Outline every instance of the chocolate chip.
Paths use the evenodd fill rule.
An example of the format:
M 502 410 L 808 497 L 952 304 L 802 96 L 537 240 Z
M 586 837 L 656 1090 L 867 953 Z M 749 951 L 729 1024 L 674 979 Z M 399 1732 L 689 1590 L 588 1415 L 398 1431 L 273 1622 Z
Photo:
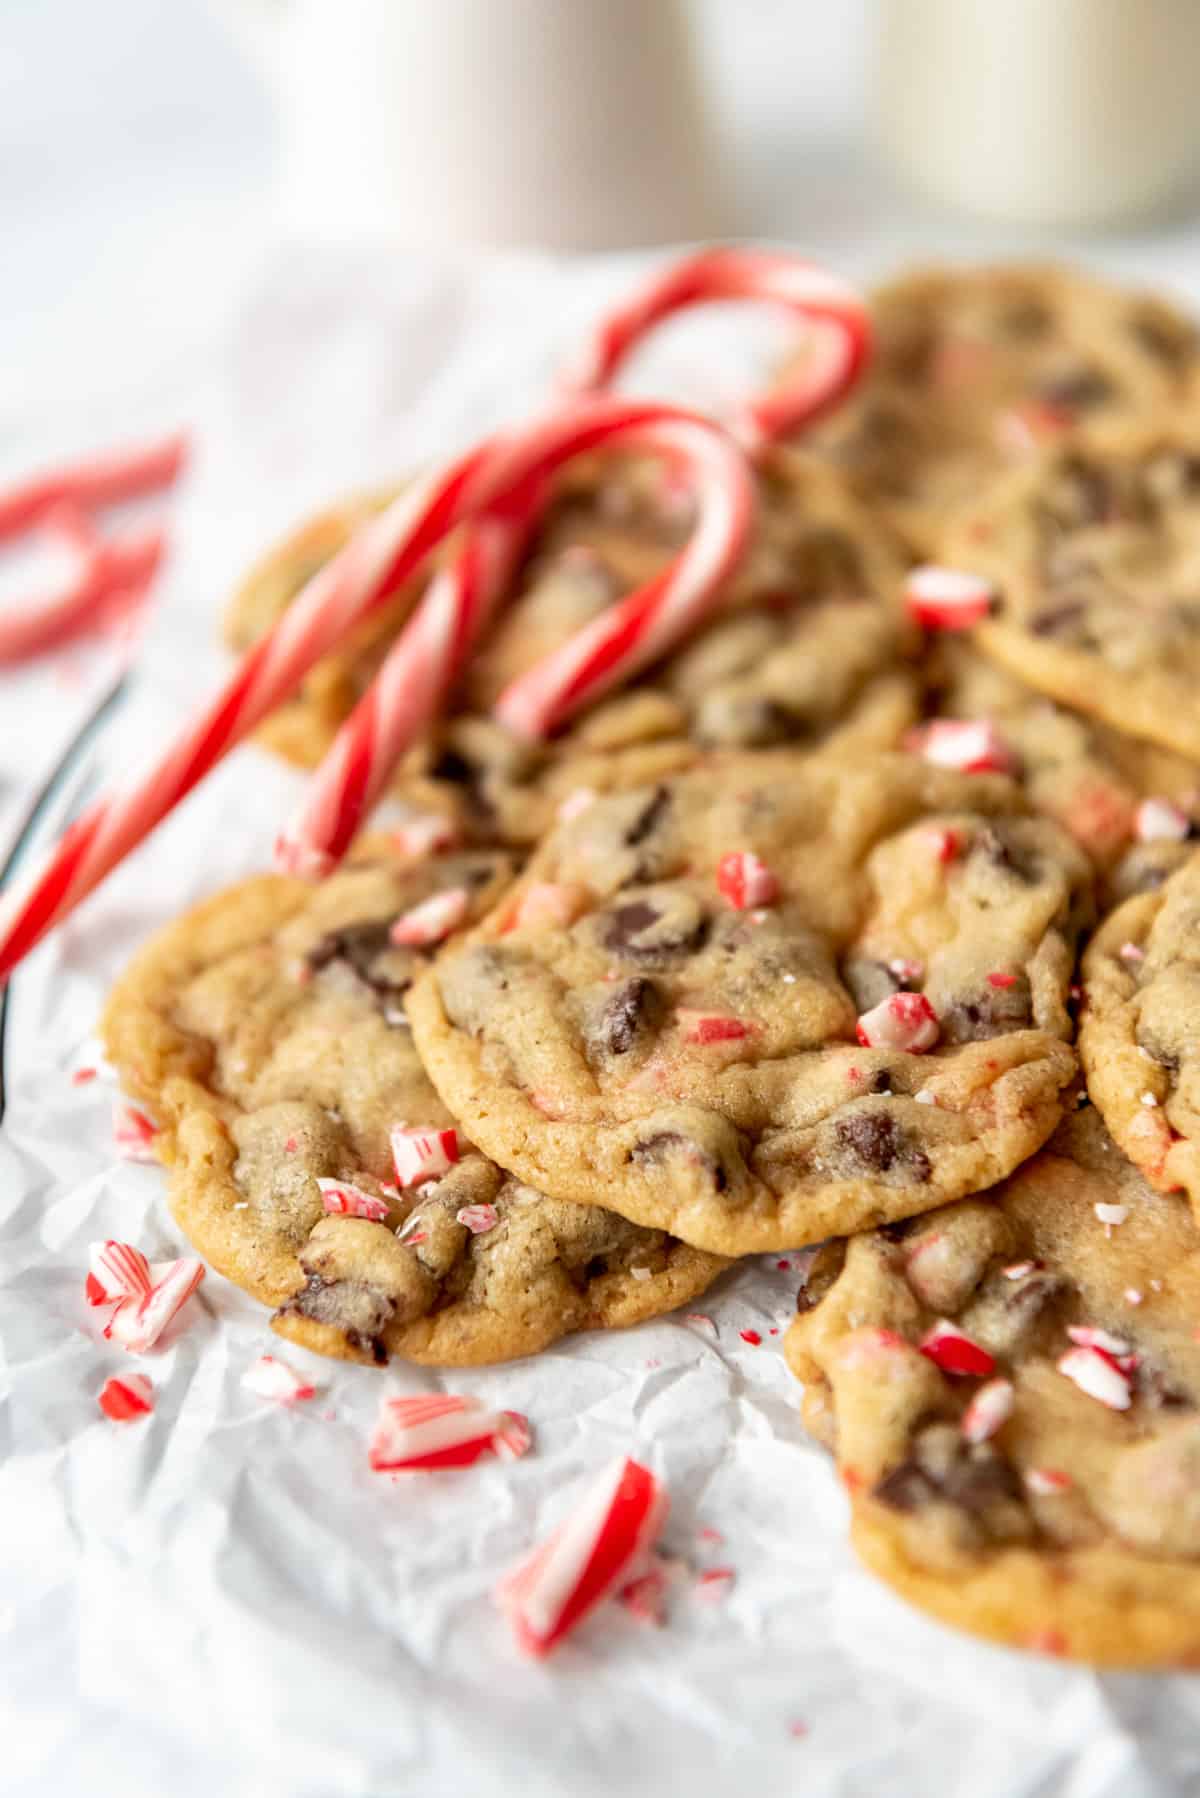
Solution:
M 1143 1362 L 1136 1369 L 1135 1380 L 1138 1397 L 1149 1406 L 1156 1409 L 1173 1409 L 1191 1408 L 1192 1400 L 1185 1391 L 1171 1382 L 1161 1370 Z
M 1068 1295 L 1071 1283 L 1063 1276 L 1036 1269 L 1020 1280 L 1007 1282 L 1007 1291 L 1002 1290 L 1005 1311 L 1018 1320 L 1023 1329 L 1028 1329 L 1042 1317 L 1049 1308 Z
M 412 981 L 412 958 L 408 952 L 396 950 L 389 939 L 393 917 L 346 926 L 328 933 L 310 949 L 306 958 L 309 968 L 316 973 L 340 960 L 380 998 L 394 997 L 404 992 Z
M 635 977 L 618 986 L 601 1013 L 597 1034 L 600 1045 L 607 1054 L 615 1056 L 624 1055 L 632 1049 L 640 1034 L 646 1030 L 662 1010 L 661 996 L 652 981 L 643 977 Z
M 710 1178 L 714 1191 L 719 1193 L 726 1190 L 728 1182 L 724 1169 L 714 1157 L 681 1132 L 673 1130 L 662 1130 L 634 1145 L 630 1153 L 630 1160 L 635 1164 L 661 1165 L 664 1161 L 680 1156 L 701 1168 Z
M 975 838 L 971 851 L 984 856 L 995 869 L 1027 886 L 1036 884 L 1040 875 L 1040 864 L 1034 852 L 1022 847 L 996 827 L 988 827 Z
M 853 998 L 857 1010 L 860 1014 L 871 1009 L 900 989 L 903 982 L 883 961 L 863 957 L 851 956 L 845 959 L 841 968 L 841 978 Z
M 698 907 L 680 894 L 676 903 L 658 903 L 645 899 L 632 900 L 604 915 L 602 938 L 607 948 L 625 958 L 641 961 L 653 966 L 668 964 L 692 953 L 701 945 L 705 931 L 705 921 Z
M 627 846 L 635 847 L 645 841 L 660 825 L 671 804 L 671 796 L 666 786 L 660 786 L 655 791 L 642 810 L 627 828 L 624 835 L 624 841 Z
M 902 1163 L 914 1181 L 925 1182 L 930 1178 L 931 1166 L 925 1153 L 911 1144 L 890 1114 L 877 1110 L 856 1112 L 837 1120 L 833 1133 L 839 1147 L 860 1164 L 875 1172 L 886 1173 L 898 1162 Z
M 1022 1489 L 1015 1471 L 1006 1459 L 986 1445 L 973 1447 L 965 1444 L 942 1476 L 941 1491 L 949 1501 L 972 1513 L 980 1513 L 1000 1499 L 1020 1501 L 1023 1497 Z
M 844 1267 L 846 1252 L 846 1239 L 836 1238 L 821 1243 L 812 1250 L 803 1252 L 799 1259 L 805 1263 L 803 1282 L 797 1293 L 796 1310 L 798 1314 L 804 1314 L 816 1308 L 835 1284 Z
M 872 1497 L 892 1509 L 907 1514 L 915 1513 L 939 1497 L 938 1490 L 931 1478 L 912 1460 L 902 1463 L 874 1487 Z
M 384 1294 L 357 1281 L 343 1280 L 328 1282 L 319 1274 L 311 1272 L 305 1285 L 279 1308 L 277 1315 L 299 1315 L 339 1331 L 351 1348 L 369 1353 L 377 1364 L 384 1365 L 389 1360 L 382 1334 L 394 1311 L 392 1301 Z
M 959 1000 L 944 1009 L 941 1016 L 941 1037 L 944 1043 L 962 1043 L 985 1040 L 1015 1030 L 1031 1027 L 1033 1021 L 1031 993 L 1027 979 L 1020 975 L 1009 988 L 987 988 L 977 995 Z
M 1113 382 L 1099 369 L 1082 366 L 1051 377 L 1041 383 L 1038 389 L 1038 397 L 1048 405 L 1072 412 L 1086 411 L 1109 402 L 1116 392 Z

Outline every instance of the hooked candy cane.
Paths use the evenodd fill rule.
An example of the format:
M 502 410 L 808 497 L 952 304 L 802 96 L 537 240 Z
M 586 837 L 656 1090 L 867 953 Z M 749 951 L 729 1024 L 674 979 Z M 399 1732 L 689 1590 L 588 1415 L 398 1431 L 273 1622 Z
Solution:
M 23 533 L 63 503 L 82 509 L 96 509 L 140 498 L 173 484 L 187 461 L 188 439 L 180 432 L 156 442 L 127 451 L 116 451 L 97 455 L 57 470 L 35 476 L 0 494 L 0 541 Z
M 156 527 L 108 540 L 98 533 L 85 514 L 65 502 L 40 520 L 41 529 L 64 540 L 74 552 L 75 567 L 59 588 L 41 597 L 0 612 L 0 665 L 16 664 L 98 626 L 142 596 L 156 575 L 165 553 L 165 534 Z
M 330 649 L 392 595 L 451 531 L 571 459 L 620 435 L 669 431 L 708 443 L 711 461 L 725 470 L 742 528 L 730 533 L 729 560 L 735 559 L 748 525 L 752 498 L 749 480 L 732 443 L 706 419 L 678 409 L 639 402 L 595 400 L 566 416 L 552 416 L 524 431 L 482 443 L 409 489 L 365 526 L 311 581 L 248 655 L 210 703 L 158 761 L 128 789 L 99 800 L 73 824 L 39 871 L 0 908 L 0 980 L 53 928 L 238 744 L 283 700 Z M 659 597 L 648 587 L 633 599 Z M 707 535 L 702 528 L 690 548 Z
M 637 441 L 685 464 L 697 485 L 700 519 L 691 541 L 670 568 L 621 602 L 506 690 L 496 714 L 521 736 L 539 736 L 678 642 L 709 609 L 716 591 L 739 557 L 748 531 L 753 501 L 748 474 L 731 441 L 711 423 L 667 406 L 641 408 L 627 418 L 613 401 L 612 430 L 597 438 L 592 427 L 595 400 L 582 402 L 508 436 L 495 453 L 530 458 L 540 479 L 517 492 L 510 518 L 491 512 L 473 523 L 458 558 L 431 587 L 314 777 L 302 815 L 277 844 L 277 862 L 290 873 L 321 874 L 337 863 L 389 779 L 399 757 L 427 725 L 467 659 L 514 570 L 551 474 L 584 447 Z

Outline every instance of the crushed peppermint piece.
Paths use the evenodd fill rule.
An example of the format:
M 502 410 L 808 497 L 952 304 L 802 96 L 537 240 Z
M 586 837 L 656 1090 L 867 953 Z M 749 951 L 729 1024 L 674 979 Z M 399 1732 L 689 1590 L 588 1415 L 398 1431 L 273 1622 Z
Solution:
M 947 1319 L 939 1319 L 918 1345 L 919 1350 L 945 1373 L 952 1376 L 985 1377 L 993 1372 L 996 1364 L 993 1355 Z
M 253 1362 L 243 1375 L 241 1382 L 242 1387 L 258 1396 L 287 1405 L 309 1400 L 315 1396 L 316 1388 L 285 1362 L 270 1354 L 263 1354 Z
M 707 1328 L 717 1335 L 717 1327 L 713 1319 L 708 1314 L 690 1313 L 685 1316 L 685 1323 L 697 1325 Z
M 1014 1405 L 1014 1386 L 1008 1379 L 997 1379 L 989 1382 L 977 1391 L 962 1418 L 962 1434 L 969 1444 L 976 1445 L 988 1440 L 1010 1418 Z
M 1129 1215 L 1129 1208 L 1122 1204 L 1116 1204 L 1099 1201 L 1094 1204 L 1094 1212 L 1099 1221 L 1108 1228 L 1117 1227 L 1124 1223 Z
M 904 589 L 904 602 L 911 617 L 926 629 L 951 631 L 964 630 L 985 619 L 993 609 L 997 593 L 990 582 L 967 571 L 935 565 L 922 565 L 911 570 L 906 578 Z
M 753 1329 L 745 1329 L 738 1332 L 741 1339 L 751 1346 L 760 1346 L 762 1341 L 761 1334 Z
M 790 1271 L 792 1265 L 789 1259 L 781 1258 L 776 1261 L 775 1266 L 778 1271 Z
M 399 1186 L 406 1189 L 443 1176 L 459 1158 L 458 1138 L 455 1128 L 407 1128 L 398 1125 L 389 1133 L 394 1166 Z
M 508 1614 L 520 1649 L 533 1656 L 544 1657 L 605 1598 L 628 1583 L 656 1537 L 669 1507 L 666 1490 L 649 1469 L 624 1457 L 610 1466 L 588 1487 L 573 1512 L 496 1588 L 495 1601 Z
M 1010 1280 L 1022 1279 L 1037 1269 L 1040 1264 L 1033 1260 L 1026 1260 L 1007 1265 L 1001 1270 L 1004 1276 Z
M 927 1089 L 922 1089 L 913 1096 L 916 1103 L 924 1105 L 936 1105 L 936 1095 L 931 1091 Z
M 499 1221 L 499 1214 L 495 1206 L 489 1203 L 462 1206 L 455 1214 L 456 1222 L 462 1225 L 473 1235 L 484 1234 L 495 1228 Z
M 456 847 L 459 841 L 459 834 L 454 824 L 447 818 L 434 814 L 425 814 L 413 811 L 391 827 L 390 835 L 397 851 L 405 857 L 421 858 Z
M 942 864 L 948 864 L 957 858 L 963 847 L 963 839 L 960 833 L 951 829 L 936 827 L 923 827 L 918 833 L 922 841 L 926 843 L 937 861 Z
M 695 1588 L 697 1597 L 705 1602 L 712 1603 L 722 1601 L 731 1590 L 736 1578 L 735 1569 L 729 1566 L 720 1566 L 700 1570 L 696 1577 Z
M 992 722 L 986 719 L 970 720 L 939 719 L 914 728 L 904 737 L 904 747 L 934 765 L 969 773 L 988 772 L 1011 773 L 1016 771 L 1017 764 L 1010 749 Z
M 525 889 L 516 906 L 508 926 L 510 930 L 525 928 L 543 929 L 554 926 L 566 929 L 581 915 L 588 901 L 587 889 L 576 883 L 535 882 Z
M 71 1077 L 72 1085 L 81 1086 L 95 1081 L 98 1077 L 98 1070 L 91 1066 L 83 1066 L 75 1070 Z
M 897 992 L 890 995 L 857 1019 L 857 1039 L 863 1046 L 898 1050 L 916 1054 L 925 1052 L 936 1044 L 939 1034 L 939 1022 L 932 1006 L 924 994 Z
M 108 1240 L 90 1244 L 88 1257 L 89 1269 L 85 1284 L 85 1295 L 89 1305 L 96 1306 L 118 1302 L 129 1297 L 142 1298 L 152 1290 L 153 1282 L 150 1264 L 145 1255 L 133 1245 Z
M 649 1280 L 653 1277 L 651 1269 L 645 1266 L 637 1265 L 639 1266 L 631 1266 L 629 1270 L 631 1277 L 636 1281 L 641 1282 L 645 1282 Z
M 638 1620 L 655 1627 L 662 1627 L 666 1617 L 667 1577 L 662 1566 L 653 1566 L 645 1573 L 622 1585 L 615 1594 L 617 1600 Z
M 770 905 L 778 898 L 779 884 L 776 874 L 753 852 L 734 852 L 722 855 L 717 865 L 716 882 L 719 892 L 735 909 L 744 910 Z
M 1145 960 L 1145 950 L 1130 941 L 1123 944 L 1118 951 L 1119 958 L 1128 963 L 1139 963 Z
M 888 961 L 886 966 L 895 977 L 905 983 L 914 984 L 923 979 L 925 970 L 924 963 L 919 960 L 905 957 L 895 957 Z
M 559 821 L 568 822 L 580 816 L 594 805 L 598 796 L 595 790 L 587 787 L 572 789 L 560 803 L 557 809 L 557 817 Z
M 527 1452 L 531 1439 L 527 1420 L 518 1413 L 486 1409 L 475 1399 L 461 1395 L 433 1394 L 385 1398 L 382 1405 L 367 1454 L 373 1471 L 420 1471 L 467 1467 L 489 1452 L 513 1459 Z
M 152 1381 L 145 1374 L 135 1373 L 130 1375 L 108 1378 L 98 1397 L 99 1406 L 106 1416 L 114 1422 L 130 1422 L 151 1414 L 154 1409 Z
M 1013 974 L 1001 972 L 989 972 L 986 977 L 988 985 L 997 990 L 1006 990 L 1015 985 L 1017 977 Z
M 1067 1334 L 1072 1343 L 1079 1346 L 1099 1349 L 1112 1357 L 1128 1356 L 1132 1351 L 1132 1345 L 1124 1339 L 1097 1327 L 1078 1325 L 1067 1326 Z
M 112 1131 L 114 1144 L 121 1158 L 132 1162 L 152 1163 L 157 1160 L 153 1145 L 159 1131 L 146 1114 L 130 1104 L 118 1100 L 114 1102 L 112 1116 Z
M 1191 822 L 1187 814 L 1180 807 L 1164 797 L 1149 797 L 1142 800 L 1136 809 L 1134 825 L 1137 840 L 1142 843 L 1160 840 L 1186 841 L 1191 829 Z
M 316 1182 L 321 1194 L 324 1211 L 331 1215 L 346 1215 L 378 1222 L 385 1221 L 389 1215 L 387 1202 L 352 1183 L 318 1176 Z
M 1033 1493 L 1040 1496 L 1052 1496 L 1071 1489 L 1074 1484 L 1072 1477 L 1064 1471 L 1047 1468 L 1031 1468 L 1024 1474 L 1024 1481 L 1027 1488 Z
M 131 1353 L 143 1353 L 153 1346 L 179 1311 L 196 1290 L 205 1275 L 205 1264 L 197 1258 L 182 1258 L 167 1263 L 149 1292 L 124 1298 L 117 1304 L 103 1332 L 105 1338 L 117 1343 Z M 158 1277 L 161 1270 L 157 1267 L 152 1270 Z
M 1127 1410 L 1132 1402 L 1131 1386 L 1127 1376 L 1108 1355 L 1093 1347 L 1076 1347 L 1064 1354 L 1057 1362 L 1058 1371 L 1075 1384 L 1082 1392 L 1115 1410 Z
M 1159 1102 L 1157 1098 L 1153 1093 L 1147 1091 L 1140 1094 L 1140 1103 L 1145 1107 L 1149 1109 L 1157 1108 Z
M 433 895 L 396 919 L 389 932 L 391 943 L 401 946 L 428 946 L 442 941 L 465 920 L 469 909 L 469 896 L 465 888 L 454 888 Z
M 1143 1294 L 1139 1289 L 1131 1287 L 1124 1289 L 1123 1296 L 1126 1303 L 1135 1307 L 1139 1305 L 1143 1302 Z
M 702 1044 L 742 1040 L 755 1033 L 757 1027 L 745 1020 L 725 1014 L 711 1013 L 686 1007 L 678 1007 L 675 1014 L 686 1042 Z

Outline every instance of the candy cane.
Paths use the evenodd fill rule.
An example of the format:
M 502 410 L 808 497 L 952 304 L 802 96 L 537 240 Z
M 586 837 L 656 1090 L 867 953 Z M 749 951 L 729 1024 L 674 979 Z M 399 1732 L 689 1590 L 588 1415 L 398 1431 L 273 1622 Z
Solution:
M 446 574 L 435 581 L 314 777 L 303 813 L 276 845 L 277 862 L 289 872 L 319 876 L 337 862 L 382 791 L 398 758 L 424 728 L 462 667 L 512 573 L 546 486 L 545 481 L 516 490 L 510 517 L 490 513 L 470 527 L 467 544 Z M 638 441 L 690 467 L 697 484 L 701 520 L 689 545 L 667 571 L 623 601 L 509 690 L 496 714 L 520 735 L 539 736 L 676 643 L 711 606 L 715 592 L 742 552 L 753 504 L 747 471 L 730 440 L 709 423 L 670 407 L 644 408 L 624 418 L 619 402 L 603 402 L 613 408 L 608 442 Z M 594 444 L 595 400 L 564 410 L 512 437 L 495 452 L 501 468 L 506 457 L 532 461 L 538 475 L 547 477 L 580 449 L 585 435 Z
M 164 440 L 129 451 L 112 452 L 34 477 L 0 495 L 0 541 L 26 531 L 64 503 L 83 509 L 96 509 L 143 497 L 173 484 L 185 464 L 188 448 L 186 437 L 178 433 Z
M 653 1543 L 666 1516 L 669 1501 L 665 1488 L 647 1468 L 629 1459 L 621 1459 L 605 1470 L 587 1491 L 577 1509 L 502 1582 L 495 1592 L 496 1602 L 508 1613 L 521 1650 L 536 1657 L 544 1656 L 597 1605 L 630 1576 Z
M 632 349 L 653 326 L 680 309 L 715 300 L 756 299 L 784 305 L 819 327 L 815 353 L 801 373 L 784 387 L 743 401 L 732 429 L 752 456 L 835 406 L 858 380 L 870 356 L 871 323 L 864 300 L 847 284 L 826 271 L 796 258 L 763 252 L 717 249 L 700 253 L 655 275 L 632 299 L 603 320 L 567 383 L 576 390 L 591 391 L 606 387 Z M 617 684 L 626 681 L 683 638 L 707 611 L 712 586 L 690 593 L 681 574 L 676 590 L 661 593 L 658 606 L 646 602 L 649 587 L 593 622 L 507 686 L 494 707 L 494 715 L 518 736 L 535 739 L 547 736 L 574 713 Z M 662 579 L 667 589 L 679 566 Z
M 115 611 L 142 595 L 156 575 L 165 551 L 165 536 L 157 527 L 108 541 L 98 534 L 87 517 L 73 505 L 63 504 L 42 518 L 39 528 L 67 543 L 74 555 L 75 567 L 60 587 L 45 595 L 6 608 L 0 615 L 0 665 L 18 663 L 109 621 Z
M 125 792 L 101 799 L 73 824 L 40 870 L 0 910 L 0 979 L 79 903 L 227 754 L 290 694 L 316 662 L 400 588 L 431 551 L 463 521 L 497 506 L 572 458 L 619 437 L 686 439 L 698 460 L 705 446 L 713 480 L 720 469 L 727 489 L 720 523 L 725 530 L 724 553 L 716 578 L 737 558 L 748 528 L 753 495 L 747 471 L 732 441 L 701 415 L 643 402 L 596 400 L 500 439 L 487 440 L 408 490 L 369 523 L 308 583 L 270 632 L 255 645 L 217 696 L 157 763 Z M 709 518 L 679 562 L 691 566 L 698 545 L 712 558 L 715 518 Z M 661 581 L 632 597 L 650 600 Z
M 816 327 L 813 356 L 802 371 L 780 388 L 748 398 L 740 407 L 734 431 L 751 451 L 794 432 L 835 407 L 856 383 L 869 361 L 872 337 L 870 317 L 864 298 L 837 276 L 800 258 L 776 253 L 717 247 L 680 261 L 657 273 L 601 322 L 567 380 L 573 391 L 594 392 L 607 387 L 634 348 L 653 327 L 673 313 L 699 304 L 728 300 L 757 300 L 782 306 Z

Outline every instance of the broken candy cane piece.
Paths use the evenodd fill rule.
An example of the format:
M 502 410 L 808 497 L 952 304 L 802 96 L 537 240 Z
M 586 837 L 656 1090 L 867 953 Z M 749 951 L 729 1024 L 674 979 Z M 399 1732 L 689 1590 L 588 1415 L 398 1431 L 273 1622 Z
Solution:
M 140 1297 L 128 1297 L 119 1302 L 104 1331 L 105 1338 L 114 1341 L 131 1353 L 142 1353 L 151 1348 L 181 1308 L 195 1291 L 205 1274 L 204 1262 L 194 1258 L 182 1258 L 168 1264 L 149 1292 Z
M 969 1444 L 976 1445 L 988 1440 L 1005 1423 L 1012 1413 L 1014 1404 L 1014 1390 L 1012 1382 L 1006 1379 L 995 1379 L 978 1390 L 962 1418 L 962 1434 Z
M 932 1006 L 924 994 L 899 992 L 892 994 L 858 1018 L 856 1037 L 863 1046 L 900 1050 L 917 1054 L 925 1052 L 936 1044 L 939 1034 L 939 1022 Z
M 112 1130 L 114 1145 L 123 1159 L 135 1162 L 153 1162 L 157 1159 L 153 1146 L 158 1130 L 148 1117 L 134 1106 L 119 1100 L 114 1102 L 112 1116 Z
M 270 1354 L 263 1354 L 255 1360 L 245 1372 L 240 1383 L 243 1388 L 261 1397 L 274 1400 L 282 1404 L 291 1404 L 315 1397 L 315 1387 L 285 1362 Z
M 1115 1410 L 1127 1410 L 1132 1402 L 1130 1381 L 1126 1375 L 1105 1352 L 1094 1347 L 1077 1347 L 1064 1354 L 1057 1363 L 1058 1371 L 1075 1384 L 1082 1392 Z
M 98 1306 L 148 1294 L 153 1284 L 150 1264 L 141 1251 L 129 1244 L 110 1240 L 102 1243 L 93 1243 L 89 1249 L 89 1270 L 85 1285 L 85 1294 L 89 1305 Z
M 904 597 L 909 614 L 926 629 L 951 631 L 966 629 L 986 618 L 994 606 L 996 593 L 992 584 L 983 578 L 961 570 L 933 565 L 923 565 L 911 570 L 905 582 Z
M 1158 840 L 1184 841 L 1191 831 L 1191 820 L 1181 808 L 1165 798 L 1150 797 L 1141 801 L 1135 812 L 1134 830 L 1137 840 L 1142 843 Z
M 918 1345 L 919 1349 L 946 1374 L 984 1377 L 994 1372 L 996 1363 L 992 1354 L 947 1320 L 938 1320 Z
M 508 929 L 558 927 L 567 928 L 579 917 L 587 904 L 588 896 L 586 889 L 575 883 L 534 882 L 521 896 L 509 924 Z
M 1077 1346 L 1097 1349 L 1113 1357 L 1124 1357 L 1132 1354 L 1132 1344 L 1122 1338 L 1095 1326 L 1071 1325 L 1065 1330 L 1071 1342 Z
M 735 909 L 744 910 L 772 904 L 778 896 L 779 884 L 776 875 L 759 857 L 751 852 L 731 852 L 722 856 L 717 864 L 716 881 L 719 892 Z
M 472 1235 L 484 1234 L 495 1228 L 499 1221 L 499 1215 L 495 1206 L 489 1203 L 461 1207 L 455 1214 L 456 1222 L 466 1227 Z
M 414 812 L 391 826 L 390 834 L 398 852 L 406 857 L 419 858 L 456 847 L 458 842 L 458 831 L 450 820 L 439 815 Z
M 98 1403 L 105 1415 L 113 1421 L 122 1422 L 132 1421 L 151 1414 L 154 1408 L 152 1381 L 145 1375 L 136 1373 L 122 1377 L 113 1377 L 108 1380 L 98 1396 Z
M 507 1460 L 526 1454 L 532 1441 L 527 1419 L 515 1412 L 487 1410 L 471 1397 L 433 1394 L 384 1399 L 369 1448 L 369 1465 L 376 1471 L 428 1470 L 466 1467 L 490 1451 Z
M 1028 1490 L 1038 1496 L 1052 1496 L 1071 1489 L 1074 1483 L 1070 1475 L 1057 1469 L 1035 1467 L 1027 1470 L 1024 1476 L 1024 1482 Z
M 429 946 L 442 941 L 465 920 L 469 906 L 469 896 L 464 888 L 454 888 L 433 895 L 396 919 L 389 932 L 391 943 L 401 946 Z
M 316 1182 L 321 1193 L 324 1212 L 333 1215 L 346 1215 L 378 1222 L 385 1221 L 390 1213 L 386 1201 L 349 1182 L 342 1182 L 332 1178 L 318 1177 Z
M 753 1034 L 755 1027 L 746 1021 L 724 1014 L 709 1013 L 680 1006 L 675 1013 L 685 1041 L 702 1044 L 741 1040 Z
M 1013 773 L 1016 767 L 1015 758 L 994 725 L 989 720 L 935 720 L 910 732 L 905 739 L 905 747 L 918 753 L 930 764 L 966 772 L 988 772 Z
M 397 1179 L 401 1188 L 409 1188 L 442 1176 L 459 1158 L 457 1131 L 452 1128 L 407 1129 L 399 1126 L 391 1131 L 390 1142 Z
M 647 1468 L 627 1458 L 614 1462 L 590 1486 L 575 1509 L 496 1589 L 496 1603 L 508 1614 L 520 1649 L 537 1658 L 545 1655 L 597 1605 L 627 1579 L 652 1544 L 666 1516 L 669 1501 L 665 1488 Z

